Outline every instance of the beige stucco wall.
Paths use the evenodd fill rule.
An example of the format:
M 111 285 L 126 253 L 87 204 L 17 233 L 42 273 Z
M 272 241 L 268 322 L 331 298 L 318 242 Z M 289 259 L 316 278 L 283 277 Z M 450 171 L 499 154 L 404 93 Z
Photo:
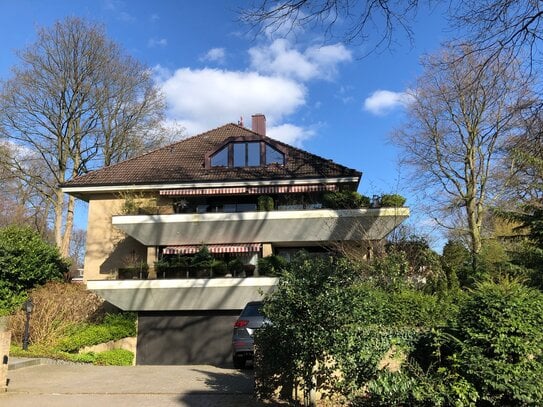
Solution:
M 127 266 L 126 262 L 131 258 L 137 257 L 145 261 L 147 257 L 147 248 L 132 238 L 127 236 L 111 224 L 111 216 L 121 214 L 123 200 L 111 195 L 97 195 L 89 198 L 87 233 L 87 243 L 84 268 L 84 280 L 98 280 L 115 278 L 117 268 Z

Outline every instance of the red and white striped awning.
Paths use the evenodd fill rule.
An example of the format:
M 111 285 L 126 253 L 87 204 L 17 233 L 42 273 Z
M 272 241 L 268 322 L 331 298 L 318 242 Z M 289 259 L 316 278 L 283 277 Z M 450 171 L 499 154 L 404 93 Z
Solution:
M 263 186 L 231 187 L 205 188 L 193 188 L 179 189 L 161 190 L 160 195 L 180 196 L 203 195 L 225 195 L 248 194 L 272 194 L 295 193 L 329 191 L 333 191 L 337 190 L 337 184 L 308 184 L 306 185 L 285 185 Z
M 220 254 L 229 253 L 251 253 L 260 252 L 262 245 L 259 243 L 250 243 L 246 244 L 242 244 L 206 245 L 210 253 Z M 163 254 L 194 254 L 198 252 L 202 247 L 202 245 L 185 245 L 181 246 L 170 246 L 163 249 Z

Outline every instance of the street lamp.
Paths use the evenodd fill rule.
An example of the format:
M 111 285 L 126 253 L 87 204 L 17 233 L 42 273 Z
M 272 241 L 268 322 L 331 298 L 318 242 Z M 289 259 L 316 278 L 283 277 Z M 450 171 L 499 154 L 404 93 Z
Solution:
M 30 297 L 24 304 L 24 308 L 26 313 L 26 317 L 24 334 L 23 339 L 23 350 L 27 350 L 28 349 L 29 339 L 30 317 L 31 314 L 33 310 L 33 303 Z

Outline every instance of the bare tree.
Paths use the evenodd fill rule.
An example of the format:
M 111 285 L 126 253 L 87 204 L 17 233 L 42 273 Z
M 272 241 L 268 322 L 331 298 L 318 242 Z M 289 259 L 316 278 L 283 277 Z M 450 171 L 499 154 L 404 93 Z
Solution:
M 407 123 L 393 135 L 394 142 L 401 147 L 403 160 L 412 170 L 413 186 L 424 193 L 424 201 L 428 203 L 436 223 L 449 228 L 460 228 L 469 238 L 472 255 L 477 255 L 481 251 L 483 222 L 489 203 L 498 194 L 494 182 L 495 171 L 504 153 L 504 143 L 520 129 L 519 112 L 531 95 L 528 86 L 515 65 L 508 58 L 504 64 L 499 58 L 487 64 L 487 59 L 468 50 L 446 49 L 437 55 L 426 59 L 423 64 L 424 72 L 410 93 L 412 100 L 409 107 Z
M 541 49 L 543 34 L 543 3 L 538 0 L 460 0 L 457 5 L 453 8 L 452 19 L 465 34 L 458 42 L 463 43 L 469 42 L 471 46 L 471 52 L 482 52 L 489 59 L 499 56 L 507 55 L 519 59 L 527 58 L 531 69 L 533 62 L 543 63 Z
M 102 86 L 96 89 L 97 111 L 100 131 L 103 138 L 101 145 L 103 165 L 108 166 L 163 144 L 163 132 L 158 132 L 162 127 L 164 107 L 164 101 L 152 80 L 151 71 L 145 68 L 142 64 L 130 57 L 121 54 L 119 49 L 115 48 L 111 50 L 115 57 L 111 59 L 104 76 Z
M 241 20 L 251 25 L 258 32 L 263 31 L 274 33 L 296 32 L 298 28 L 315 28 L 322 31 L 327 38 L 338 38 L 345 42 L 366 42 L 373 36 L 377 37 L 375 49 L 384 44 L 388 47 L 392 42 L 396 31 L 400 30 L 412 41 L 411 20 L 416 13 L 420 0 L 382 0 L 378 1 L 370 0 L 258 0 L 240 12 Z
M 103 27 L 75 18 L 67 18 L 51 27 L 39 30 L 37 42 L 18 53 L 20 64 L 13 68 L 12 78 L 2 84 L 0 91 L 0 136 L 38 156 L 48 170 L 39 175 L 25 174 L 27 166 L 15 157 L 12 164 L 15 169 L 26 175 L 26 181 L 38 187 L 54 212 L 53 226 L 55 241 L 64 256 L 68 254 L 74 215 L 75 202 L 72 196 L 66 200 L 59 186 L 67 180 L 103 163 L 110 163 L 142 150 L 137 135 L 142 134 L 145 140 L 150 129 L 155 129 L 163 111 L 162 97 L 154 87 L 148 71 L 121 52 L 118 46 L 106 38 Z
M 45 238 L 50 238 L 47 224 L 48 209 L 47 203 L 43 201 L 43 195 L 40 190 L 40 186 L 28 181 L 35 178 L 44 172 L 44 167 L 39 160 L 35 160 L 28 151 L 20 151 L 11 143 L 0 144 L 0 188 L 3 193 L 0 203 L 0 226 L 14 224 L 27 225 L 34 228 Z M 16 163 L 24 164 L 24 171 L 18 170 Z

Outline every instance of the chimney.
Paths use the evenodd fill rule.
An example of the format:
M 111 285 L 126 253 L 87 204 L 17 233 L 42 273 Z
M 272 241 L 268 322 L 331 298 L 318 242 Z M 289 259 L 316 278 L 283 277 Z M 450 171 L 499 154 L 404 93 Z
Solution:
M 266 135 L 266 119 L 264 114 L 256 114 L 252 115 L 252 131 L 261 135 L 264 136 Z

